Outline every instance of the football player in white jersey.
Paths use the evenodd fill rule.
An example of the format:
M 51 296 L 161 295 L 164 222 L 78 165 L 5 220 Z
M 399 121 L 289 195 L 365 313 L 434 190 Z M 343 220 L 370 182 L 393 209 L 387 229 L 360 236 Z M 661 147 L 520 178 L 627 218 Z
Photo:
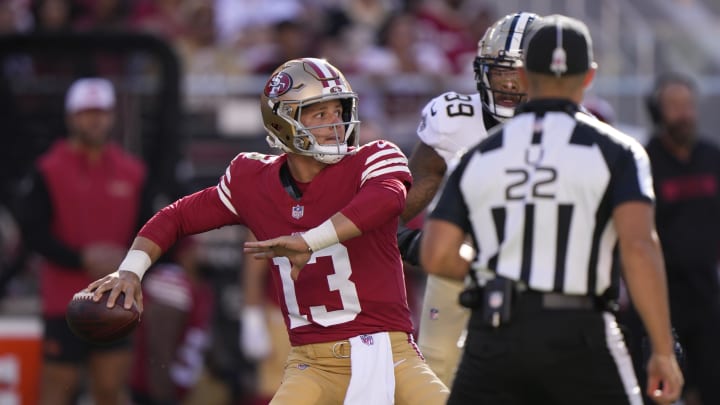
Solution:
M 515 106 L 525 100 L 525 91 L 518 79 L 517 68 L 520 62 L 525 34 L 532 21 L 539 18 L 536 14 L 523 12 L 505 16 L 493 24 L 478 43 L 478 54 L 473 63 L 478 93 L 467 95 L 449 91 L 433 99 L 425 106 L 417 132 L 419 139 L 408 163 L 415 182 L 407 197 L 406 206 L 401 218 L 406 223 L 427 208 L 438 191 L 445 177 L 463 151 L 476 144 L 487 136 L 487 131 L 513 115 Z M 419 346 L 429 365 L 445 384 L 450 386 L 462 351 L 464 330 L 468 320 L 469 310 L 459 305 L 458 298 L 465 286 L 462 282 L 431 275 L 427 279 L 418 339 Z M 419 231 L 401 229 L 398 235 L 399 245 L 406 261 L 416 264 Z M 466 257 L 471 261 L 474 253 L 469 253 Z

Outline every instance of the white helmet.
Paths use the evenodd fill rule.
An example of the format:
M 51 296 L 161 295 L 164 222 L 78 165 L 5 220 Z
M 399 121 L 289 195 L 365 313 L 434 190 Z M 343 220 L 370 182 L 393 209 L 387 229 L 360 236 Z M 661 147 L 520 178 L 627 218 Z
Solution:
M 504 73 L 514 72 L 522 63 L 522 56 L 524 41 L 531 23 L 540 18 L 537 14 L 524 12 L 507 15 L 490 26 L 478 44 L 478 54 L 473 64 L 477 86 L 485 110 L 501 122 L 513 116 L 515 107 L 525 99 L 526 95 L 525 91 L 519 87 L 519 81 L 515 79 L 512 85 L 502 88 L 493 87 L 492 83 L 494 74 L 500 75 Z

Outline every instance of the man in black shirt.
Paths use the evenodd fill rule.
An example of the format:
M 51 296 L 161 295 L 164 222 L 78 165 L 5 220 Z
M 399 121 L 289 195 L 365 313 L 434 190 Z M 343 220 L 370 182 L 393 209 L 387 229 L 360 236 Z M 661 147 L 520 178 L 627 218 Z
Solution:
M 720 379 L 720 288 L 717 271 L 720 254 L 720 149 L 697 136 L 696 86 L 691 78 L 677 73 L 669 73 L 658 77 L 653 90 L 647 100 L 648 111 L 655 126 L 655 131 L 646 148 L 651 161 L 656 198 L 656 221 L 658 234 L 663 247 L 668 283 L 672 322 L 686 354 L 687 389 L 698 389 L 703 405 L 720 404 L 720 393 L 716 386 Z M 642 352 L 641 343 L 635 338 L 633 350 Z M 635 322 L 633 335 L 639 336 Z M 638 371 L 643 372 L 642 367 L 636 363 Z

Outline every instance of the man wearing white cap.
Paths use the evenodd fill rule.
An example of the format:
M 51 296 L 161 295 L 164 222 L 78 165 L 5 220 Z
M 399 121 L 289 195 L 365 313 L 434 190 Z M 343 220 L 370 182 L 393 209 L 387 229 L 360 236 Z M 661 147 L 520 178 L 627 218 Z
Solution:
M 111 82 L 101 78 L 82 78 L 73 83 L 66 95 L 65 107 L 68 136 L 57 141 L 37 160 L 31 183 L 21 197 L 18 216 L 27 245 L 43 256 L 40 275 L 40 289 L 45 330 L 43 349 L 44 360 L 41 385 L 41 404 L 70 404 L 80 384 L 81 366 L 87 363 L 90 380 L 89 390 L 96 404 L 124 404 L 126 377 L 131 358 L 130 341 L 121 341 L 108 346 L 94 346 L 75 337 L 67 327 L 64 317 L 65 309 L 73 294 L 86 286 L 89 281 L 114 271 L 121 260 L 139 221 L 146 169 L 142 162 L 108 141 L 115 119 L 115 93 Z

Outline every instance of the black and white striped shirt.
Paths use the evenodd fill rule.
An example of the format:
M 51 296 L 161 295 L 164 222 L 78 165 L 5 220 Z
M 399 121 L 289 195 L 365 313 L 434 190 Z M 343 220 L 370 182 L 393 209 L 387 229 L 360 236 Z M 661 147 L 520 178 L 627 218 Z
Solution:
M 521 280 L 532 290 L 581 295 L 601 295 L 619 282 L 619 277 L 613 270 L 617 235 L 611 219 L 614 207 L 631 200 L 654 202 L 652 178 L 648 157 L 643 147 L 632 138 L 580 111 L 573 102 L 562 100 L 534 100 L 522 106 L 515 117 L 501 127 L 496 127 L 485 140 L 467 152 L 449 178 L 442 195 L 431 217 L 452 222 L 473 236 L 478 254 L 473 266 L 476 270 L 489 271 L 516 281 Z

